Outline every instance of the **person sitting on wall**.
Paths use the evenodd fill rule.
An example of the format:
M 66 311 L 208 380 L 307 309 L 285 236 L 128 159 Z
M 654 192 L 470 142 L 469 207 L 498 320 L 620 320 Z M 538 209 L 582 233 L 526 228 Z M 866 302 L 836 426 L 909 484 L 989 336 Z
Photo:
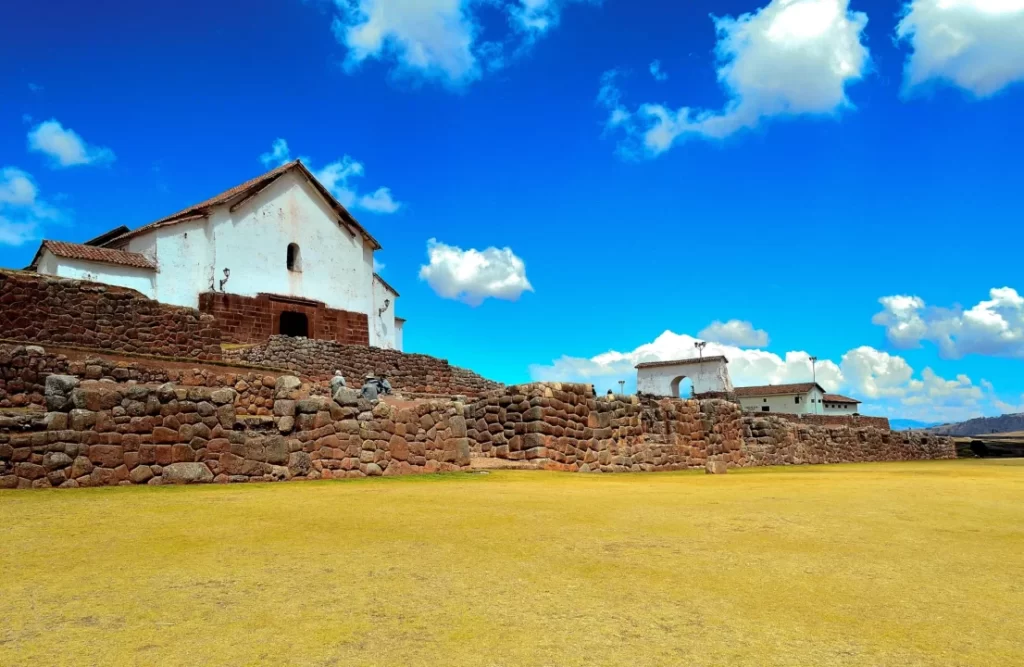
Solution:
M 340 370 L 336 370 L 334 375 L 335 376 L 331 378 L 330 383 L 331 392 L 332 396 L 341 388 L 347 386 L 345 378 Z
M 373 401 L 378 399 L 378 386 L 376 378 L 373 373 L 368 373 L 365 378 L 364 383 L 360 391 L 360 398 L 364 398 Z
M 377 380 L 378 384 L 378 392 L 388 395 L 392 394 L 392 387 L 386 377 L 386 373 L 382 372 Z

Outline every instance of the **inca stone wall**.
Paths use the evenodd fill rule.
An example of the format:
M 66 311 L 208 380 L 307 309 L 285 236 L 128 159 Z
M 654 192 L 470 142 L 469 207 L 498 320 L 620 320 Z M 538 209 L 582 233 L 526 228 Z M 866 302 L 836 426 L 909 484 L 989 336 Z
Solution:
M 83 281 L 43 276 L 34 273 L 0 270 L 0 337 L 20 341 L 91 348 L 112 351 L 200 359 L 220 359 L 221 333 L 213 317 L 192 309 L 167 305 L 147 298 L 133 290 Z
M 160 384 L 170 382 L 188 387 L 199 386 L 214 388 L 230 387 L 236 391 L 235 406 L 240 414 L 271 416 L 274 402 L 274 387 L 279 375 L 256 369 L 247 370 L 225 368 L 221 374 L 204 369 L 167 369 L 134 362 L 115 362 L 101 357 L 88 357 L 83 360 L 70 360 L 64 355 L 49 353 L 43 347 L 0 344 L 0 408 L 13 407 L 45 407 L 44 388 L 46 377 L 52 374 L 72 376 L 80 380 L 103 380 L 109 382 Z M 329 393 L 327 386 L 305 385 L 311 393 Z
M 332 341 L 272 335 L 267 344 L 242 351 L 239 359 L 251 363 L 289 369 L 308 377 L 326 379 L 340 369 L 351 385 L 358 386 L 368 373 L 384 373 L 393 387 L 406 393 L 422 394 L 475 396 L 499 388 L 500 384 L 486 379 L 468 370 L 452 366 L 445 360 L 421 354 L 407 354 L 399 351 L 356 345 L 344 345 Z
M 737 404 L 722 399 L 694 400 L 594 396 L 590 385 L 550 383 L 515 386 L 493 391 L 468 405 L 452 400 L 391 403 L 359 399 L 356 389 L 305 382 L 294 376 L 211 376 L 196 372 L 187 376 L 192 385 L 86 380 L 71 375 L 47 374 L 43 391 L 47 411 L 0 414 L 0 488 L 67 487 L 103 485 L 265 481 L 427 473 L 468 469 L 472 456 L 520 461 L 545 469 L 586 472 L 662 471 L 688 468 L 955 458 L 951 438 L 865 427 L 807 425 L 776 416 L 746 416 Z M 26 350 L 14 358 L 39 359 L 38 350 Z M 239 385 L 254 401 L 249 405 L 240 399 Z M 258 402 L 263 415 L 249 411 Z
M 539 467 L 558 470 L 590 472 L 657 471 L 704 467 L 710 462 L 720 462 L 733 467 L 768 465 L 955 458 L 955 447 L 950 439 L 913 433 L 898 433 L 874 426 L 818 426 L 775 416 L 764 418 L 745 414 L 738 404 L 720 399 L 692 400 L 594 396 L 590 384 L 540 383 L 509 387 L 469 405 L 469 436 L 477 456 L 531 462 Z
M 45 382 L 48 413 L 0 417 L 0 488 L 40 488 L 114 485 L 265 481 L 413 474 L 465 469 L 470 463 L 470 447 L 465 434 L 464 406 L 457 402 L 423 402 L 408 410 L 360 399 L 354 390 L 341 388 L 333 398 L 306 396 L 300 379 L 288 375 L 276 379 L 273 417 L 237 416 L 233 388 L 186 387 L 169 384 L 154 386 L 78 380 L 70 376 L 50 375 Z

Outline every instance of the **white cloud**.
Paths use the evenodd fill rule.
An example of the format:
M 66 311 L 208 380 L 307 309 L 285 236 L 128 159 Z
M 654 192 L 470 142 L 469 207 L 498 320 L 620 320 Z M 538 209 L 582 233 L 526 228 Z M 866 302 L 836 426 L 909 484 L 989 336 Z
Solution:
M 642 362 L 692 358 L 698 357 L 693 344 L 702 338 L 665 331 L 653 341 L 628 352 L 610 351 L 588 359 L 564 356 L 549 365 L 534 365 L 529 369 L 535 380 L 583 380 L 600 384 L 602 391 L 621 379 L 635 386 L 635 365 Z M 732 345 L 708 341 L 702 356 L 725 355 L 729 360 L 729 373 L 735 385 L 742 386 L 810 381 L 813 376 L 809 353 L 802 351 L 787 352 L 784 357 L 762 349 L 745 349 Z M 827 390 L 836 390 L 844 384 L 842 369 L 830 360 L 819 360 L 815 367 L 817 380 Z
M 661 82 L 665 81 L 669 78 L 668 74 L 661 69 L 661 64 L 660 60 L 653 60 L 649 66 L 649 70 L 653 78 L 657 81 Z
M 526 291 L 534 291 L 526 275 L 525 264 L 509 247 L 502 248 L 490 247 L 484 250 L 470 249 L 466 250 L 439 242 L 432 238 L 426 245 L 430 264 L 421 266 L 419 277 L 427 282 L 435 292 L 443 298 L 459 300 L 473 306 L 479 306 L 487 297 L 515 301 Z
M 333 162 L 318 170 L 313 168 L 311 160 L 305 157 L 298 158 L 313 172 L 315 176 L 342 205 L 349 209 L 360 209 L 375 213 L 384 214 L 396 213 L 403 205 L 394 199 L 389 187 L 379 187 L 373 193 L 360 195 L 357 189 L 349 183 L 349 179 L 363 176 L 364 170 L 363 165 L 346 154 L 342 159 Z M 282 165 L 292 160 L 290 149 L 286 140 L 278 137 L 272 144 L 271 150 L 260 155 L 259 160 L 267 167 L 274 167 Z
M 394 213 L 400 208 L 401 204 L 393 199 L 389 188 L 385 187 L 380 187 L 371 194 L 360 196 L 358 200 L 358 206 L 363 209 L 374 212 L 387 214 Z
M 846 94 L 846 86 L 864 77 L 869 63 L 869 53 L 860 38 L 868 20 L 865 13 L 848 11 L 849 0 L 774 0 L 758 11 L 734 17 L 713 18 L 717 34 L 718 79 L 728 94 L 728 100 L 721 112 L 685 107 L 674 110 L 658 103 L 641 104 L 633 116 L 636 120 L 634 127 L 620 122 L 627 130 L 625 142 L 637 145 L 627 152 L 656 156 L 671 148 L 675 142 L 690 137 L 722 139 L 740 130 L 752 128 L 768 117 L 806 114 L 831 115 L 852 106 Z M 603 97 L 620 101 L 622 93 L 616 92 Z M 617 104 L 610 112 L 623 116 Z
M 336 39 L 347 48 L 345 64 L 348 69 L 356 68 L 369 59 L 394 63 L 393 75 L 416 76 L 459 87 L 480 78 L 484 72 L 499 69 L 507 64 L 506 53 L 523 53 L 536 39 L 559 24 L 562 8 L 569 0 L 334 0 L 338 10 L 332 25 Z M 476 12 L 485 7 L 506 12 L 509 19 L 508 31 L 498 39 L 482 40 L 483 30 Z
M 940 355 L 945 358 L 957 359 L 969 354 L 1016 358 L 1024 358 L 1024 298 L 1012 287 L 990 289 L 990 299 L 981 301 L 967 310 L 959 308 L 929 308 L 920 297 L 899 295 L 884 297 L 879 300 L 884 309 L 871 319 L 876 324 L 885 327 L 889 342 L 900 348 L 918 347 L 922 341 L 930 341 L 938 346 Z
M 723 323 L 717 320 L 713 322 L 698 333 L 699 337 L 705 340 L 740 347 L 767 347 L 769 340 L 767 332 L 763 330 L 755 329 L 750 322 L 733 319 Z
M 897 38 L 909 44 L 912 51 L 908 56 L 905 67 L 905 86 L 909 90 L 930 82 L 945 82 L 961 88 L 978 97 L 988 97 L 1011 83 L 1024 81 L 1024 0 L 913 0 L 904 6 L 903 16 L 896 30 Z
M 41 225 L 48 221 L 57 220 L 62 216 L 57 209 L 40 199 L 37 186 L 29 174 L 15 167 L 8 166 L 0 169 L 0 245 L 9 245 L 16 246 L 38 238 Z
M 271 150 L 260 155 L 259 160 L 267 167 L 277 167 L 291 161 L 290 151 L 287 141 L 282 138 L 276 138 L 272 144 Z
M 36 125 L 28 134 L 28 150 L 44 153 L 52 159 L 52 165 L 58 167 L 94 164 L 107 164 L 116 160 L 112 149 L 89 145 L 75 132 L 69 128 L 65 128 L 54 118 Z
M 816 362 L 816 380 L 828 391 L 847 394 L 864 401 L 860 411 L 864 414 L 935 421 L 958 421 L 982 414 L 1000 414 L 1013 405 L 999 399 L 991 383 L 984 380 L 975 385 L 965 374 L 948 381 L 926 367 L 918 378 L 909 364 L 903 358 L 863 345 L 841 356 L 839 363 L 827 359 Z M 573 381 L 593 383 L 599 393 L 618 388 L 618 380 L 625 380 L 630 391 L 635 388 L 635 365 L 641 362 L 691 358 L 696 357 L 694 343 L 699 338 L 667 331 L 653 341 L 628 352 L 611 351 L 588 358 L 564 356 L 548 364 L 531 365 L 531 378 L 538 381 Z M 729 359 L 729 372 L 736 387 L 811 381 L 812 372 L 809 354 L 804 351 L 789 351 L 783 356 L 761 349 L 749 349 L 709 342 L 703 352 L 703 356 L 724 355 Z

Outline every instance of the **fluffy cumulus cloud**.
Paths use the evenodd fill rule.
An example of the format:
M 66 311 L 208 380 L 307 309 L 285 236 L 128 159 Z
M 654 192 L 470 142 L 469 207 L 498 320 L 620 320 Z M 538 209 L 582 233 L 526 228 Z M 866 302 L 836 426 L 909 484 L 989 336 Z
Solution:
M 956 421 L 984 414 L 999 414 L 1013 404 L 1000 400 L 990 382 L 983 380 L 976 384 L 964 374 L 950 380 L 941 377 L 928 367 L 919 374 L 901 357 L 865 345 L 848 351 L 837 360 L 819 359 L 815 365 L 817 381 L 827 390 L 851 395 L 863 401 L 862 411 L 867 414 L 934 421 Z M 618 380 L 625 380 L 629 388 L 635 388 L 635 365 L 642 362 L 690 358 L 697 356 L 694 344 L 701 338 L 665 331 L 653 341 L 626 352 L 610 351 L 591 357 L 564 356 L 548 364 L 530 366 L 531 379 L 542 381 L 574 381 L 594 383 L 599 392 L 618 387 Z M 709 341 L 702 355 L 725 355 L 729 361 L 729 372 L 735 386 L 747 386 L 811 381 L 812 373 L 810 354 L 805 351 L 790 351 L 781 355 L 762 349 L 754 349 Z
M 606 389 L 621 379 L 635 386 L 635 365 L 642 362 L 694 358 L 698 356 L 694 343 L 705 338 L 665 331 L 653 341 L 627 352 L 609 351 L 590 358 L 564 356 L 549 365 L 531 365 L 531 375 L 537 380 L 575 380 L 593 382 Z M 735 385 L 739 386 L 811 381 L 812 373 L 810 354 L 802 351 L 790 351 L 783 356 L 761 349 L 749 349 L 708 340 L 702 356 L 724 355 L 729 361 L 729 372 Z M 815 368 L 818 382 L 828 390 L 838 390 L 843 384 L 843 375 L 839 366 L 830 360 L 818 361 Z
M 430 239 L 427 244 L 429 264 L 421 266 L 419 277 L 428 283 L 435 292 L 443 298 L 459 300 L 473 306 L 478 306 L 487 298 L 517 301 L 524 292 L 534 290 L 526 275 L 525 263 L 509 247 L 502 248 L 490 247 L 483 250 L 470 249 L 466 250 Z
M 403 205 L 392 197 L 390 188 L 380 187 L 368 194 L 360 194 L 356 186 L 349 181 L 364 175 L 363 164 L 346 155 L 344 157 L 319 169 L 314 169 L 309 158 L 305 157 L 300 158 L 313 172 L 315 176 L 332 194 L 342 205 L 349 209 L 359 209 L 380 214 L 396 213 Z M 272 143 L 271 150 L 260 155 L 260 161 L 267 167 L 275 167 L 292 161 L 290 149 L 286 140 L 279 138 Z
M 873 317 L 873 323 L 885 327 L 887 338 L 895 346 L 906 349 L 920 346 L 924 340 L 936 344 L 942 357 L 956 359 L 972 354 L 1023 359 L 1024 355 L 1024 299 L 1013 287 L 991 288 L 988 300 L 983 300 L 966 310 L 959 307 L 947 308 L 928 307 L 921 297 L 903 295 L 889 296 L 879 299 L 884 309 Z
M 70 128 L 65 128 L 54 118 L 35 125 L 28 133 L 28 146 L 31 151 L 43 153 L 51 158 L 51 165 L 55 167 L 68 167 L 82 165 L 97 165 L 108 164 L 114 161 L 115 157 L 112 149 L 90 145 Z
M 743 129 L 754 128 L 765 118 L 805 114 L 830 115 L 852 106 L 846 94 L 847 86 L 863 77 L 869 65 L 869 53 L 861 39 L 867 23 L 866 14 L 849 10 L 849 0 L 772 0 L 768 5 L 754 12 L 734 17 L 713 18 L 718 38 L 716 49 L 718 78 L 729 98 L 722 110 L 710 110 L 685 107 L 674 109 L 658 103 L 647 103 L 628 113 L 629 121 L 624 118 L 621 92 L 608 93 L 604 79 L 599 101 L 621 119 L 616 124 L 626 130 L 624 142 L 635 155 L 657 156 L 681 140 L 691 137 L 721 139 Z
M 0 169 L 0 245 L 9 245 L 16 246 L 38 238 L 41 225 L 48 221 L 58 220 L 61 216 L 58 210 L 40 198 L 38 188 L 34 180 L 28 173 L 15 167 L 8 166 Z
M 897 38 L 910 46 L 905 68 L 905 86 L 910 90 L 931 82 L 944 82 L 961 88 L 978 97 L 987 97 L 1015 82 L 1024 81 L 1024 0 L 913 0 L 904 6 L 904 12 L 896 31 Z
M 765 330 L 755 329 L 750 322 L 735 319 L 725 322 L 716 320 L 699 332 L 698 336 L 708 341 L 740 347 L 767 347 L 769 340 L 768 334 Z
M 571 0 L 334 0 L 338 10 L 331 26 L 336 38 L 347 50 L 345 64 L 349 70 L 357 68 L 367 60 L 380 60 L 393 65 L 393 74 L 435 80 L 455 87 L 462 86 L 479 78 L 486 72 L 501 68 L 508 62 L 507 54 L 521 54 L 539 37 L 548 32 L 559 23 L 562 9 Z M 486 35 L 478 14 L 485 8 L 491 10 L 496 8 L 507 16 L 502 34 Z

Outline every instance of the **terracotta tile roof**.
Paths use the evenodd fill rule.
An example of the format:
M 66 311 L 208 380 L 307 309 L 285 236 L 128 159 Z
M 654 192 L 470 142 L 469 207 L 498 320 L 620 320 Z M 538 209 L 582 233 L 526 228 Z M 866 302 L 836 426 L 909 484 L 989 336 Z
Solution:
M 724 356 L 720 355 L 710 356 L 701 358 L 697 357 L 673 360 L 646 362 L 639 363 L 635 367 L 636 369 L 662 367 L 680 364 L 688 364 L 701 361 L 706 362 L 723 362 L 728 363 L 728 359 Z
M 350 214 L 299 160 L 294 160 L 203 201 L 188 207 L 171 215 L 138 228 L 108 241 L 106 245 L 116 245 L 140 234 L 159 228 L 207 216 L 212 208 L 244 199 L 248 195 L 253 195 L 290 170 L 296 169 L 317 189 L 327 202 L 339 215 L 346 226 L 352 226 L 376 249 L 381 249 L 380 244 Z
M 799 383 L 741 387 L 735 387 L 735 394 L 739 397 L 756 397 L 781 395 L 804 394 L 816 387 L 824 393 L 823 388 L 813 382 L 811 383 Z
M 391 291 L 397 298 L 400 294 L 385 280 L 376 272 L 373 274 L 376 279 L 382 283 L 384 287 Z
M 826 393 L 823 398 L 824 402 L 856 404 L 862 403 L 859 400 L 844 396 L 843 395 Z
M 154 270 L 157 268 L 155 263 L 142 254 L 88 245 L 48 240 L 44 240 L 41 245 L 30 267 L 34 269 L 44 249 L 59 257 L 71 259 L 75 259 Z

